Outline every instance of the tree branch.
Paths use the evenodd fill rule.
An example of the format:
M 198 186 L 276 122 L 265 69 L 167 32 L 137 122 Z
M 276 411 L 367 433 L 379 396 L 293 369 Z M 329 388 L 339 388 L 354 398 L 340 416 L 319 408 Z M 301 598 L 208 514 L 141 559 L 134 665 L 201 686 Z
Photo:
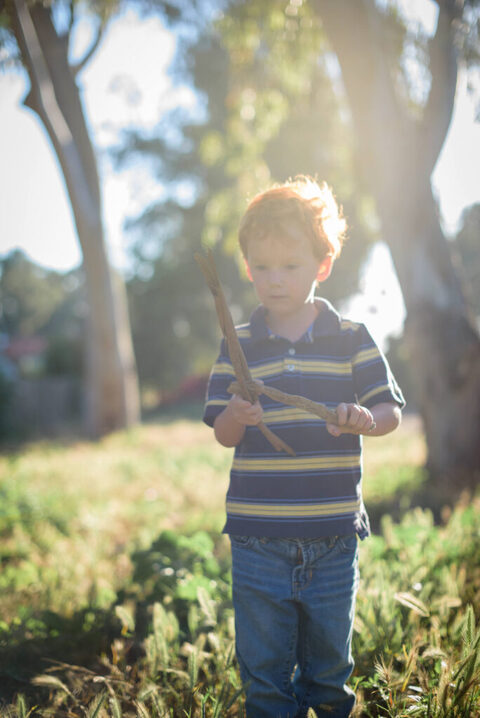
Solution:
M 214 298 L 217 315 L 222 332 L 225 339 L 230 358 L 240 390 L 241 396 L 252 403 L 256 401 L 258 395 L 253 381 L 247 361 L 237 335 L 218 275 L 212 252 L 210 250 L 207 255 L 195 254 L 195 258 L 204 276 L 208 286 Z M 283 450 L 291 456 L 295 456 L 294 450 L 275 434 L 261 421 L 257 427 L 277 451 Z
M 458 65 L 457 50 L 455 46 L 455 21 L 459 16 L 458 3 L 449 0 L 445 2 L 438 2 L 439 13 L 436 33 L 430 41 L 430 59 L 431 87 L 420 130 L 420 141 L 426 164 L 432 172 L 442 147 L 452 119 L 458 75 Z
M 71 67 L 72 73 L 75 78 L 88 63 L 93 55 L 96 51 L 101 41 L 106 25 L 106 23 L 102 21 L 99 26 L 96 33 L 95 37 L 90 47 L 87 51 L 82 59 L 77 63 Z
M 63 36 L 66 41 L 67 45 L 67 49 L 68 49 L 70 41 L 71 36 L 71 32 L 73 27 L 75 17 L 73 0 L 69 0 L 68 6 L 68 10 L 69 18 L 68 26 Z
M 314 6 L 321 20 L 330 44 L 338 59 L 341 69 L 342 77 L 358 140 L 358 154 L 364 176 L 369 177 L 370 186 L 381 187 L 387 192 L 391 190 L 385 184 L 385 177 L 393 179 L 393 174 L 385 171 L 385 163 L 391 163 L 392 146 L 408 147 L 412 134 L 411 122 L 398 101 L 391 76 L 389 57 L 385 45 L 384 28 L 379 12 L 372 0 L 315 0 Z M 402 149 L 403 157 L 409 153 Z M 394 144 L 391 137 L 397 138 Z
M 50 71 L 41 46 L 33 20 L 25 0 L 13 0 L 12 6 L 15 34 L 20 51 L 30 78 L 31 88 L 24 102 L 38 113 L 55 147 L 64 157 L 66 166 L 64 170 L 68 186 L 68 177 L 76 177 L 78 189 L 78 201 L 86 217 L 93 222 L 97 214 L 95 206 L 85 181 L 81 162 L 70 128 L 58 103 Z M 42 8 L 43 13 L 47 11 Z

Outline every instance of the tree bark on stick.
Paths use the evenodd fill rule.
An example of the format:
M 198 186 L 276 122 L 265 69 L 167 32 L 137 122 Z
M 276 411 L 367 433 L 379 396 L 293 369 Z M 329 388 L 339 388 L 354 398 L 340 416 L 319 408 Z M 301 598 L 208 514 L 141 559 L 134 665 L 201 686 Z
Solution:
M 13 0 L 9 5 L 13 29 L 23 62 L 30 78 L 31 87 L 24 103 L 38 115 L 50 138 L 63 173 L 83 256 L 89 311 L 87 326 L 87 431 L 93 437 L 134 424 L 139 420 L 139 396 L 136 370 L 124 287 L 121 278 L 114 273 L 108 262 L 103 226 L 101 195 L 96 162 L 74 74 L 68 62 L 68 35 L 60 36 L 53 25 L 50 8 L 40 3 L 27 4 L 24 0 Z
M 197 253 L 195 258 L 214 297 L 216 311 L 222 333 L 225 339 L 228 351 L 236 377 L 239 391 L 242 398 L 253 403 L 257 400 L 259 392 L 257 391 L 250 372 L 246 358 L 237 336 L 234 325 L 217 272 L 212 252 L 210 250 L 206 257 Z M 267 427 L 263 421 L 256 425 L 276 451 L 284 451 L 292 456 L 296 455 L 294 450 Z
M 391 54 L 377 7 L 372 0 L 316 0 L 316 7 L 332 47 L 338 58 L 356 137 L 359 166 L 375 200 L 385 240 L 389 245 L 407 308 L 406 335 L 414 374 L 418 387 L 417 397 L 426 435 L 431 486 L 445 496 L 453 489 L 474 488 L 480 481 L 480 336 L 468 309 L 447 241 L 442 230 L 431 186 L 431 175 L 451 122 L 457 81 L 457 60 L 454 34 L 462 4 L 451 0 L 440 2 L 437 28 L 429 47 L 431 85 L 428 100 L 420 117 L 412 115 L 398 98 L 390 70 Z

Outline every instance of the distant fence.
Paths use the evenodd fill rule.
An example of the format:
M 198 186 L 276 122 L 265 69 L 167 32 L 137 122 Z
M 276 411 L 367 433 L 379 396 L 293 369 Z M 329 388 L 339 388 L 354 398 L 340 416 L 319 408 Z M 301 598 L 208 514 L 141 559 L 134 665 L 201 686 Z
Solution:
M 17 434 L 41 436 L 67 433 L 72 430 L 78 430 L 82 425 L 84 400 L 81 380 L 70 377 L 44 377 L 32 379 L 21 379 L 15 382 L 12 395 L 9 402 L 8 423 L 10 430 Z

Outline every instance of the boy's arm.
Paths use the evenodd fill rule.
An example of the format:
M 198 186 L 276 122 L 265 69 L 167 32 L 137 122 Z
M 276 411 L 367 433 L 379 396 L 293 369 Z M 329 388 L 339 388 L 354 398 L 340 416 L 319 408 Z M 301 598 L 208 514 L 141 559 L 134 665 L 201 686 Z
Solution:
M 375 405 L 370 409 L 356 404 L 340 403 L 336 409 L 339 425 L 327 424 L 327 429 L 332 436 L 339 436 L 344 433 L 361 434 L 365 434 L 369 436 L 380 436 L 385 435 L 395 430 L 400 424 L 402 415 L 400 406 L 394 402 L 383 402 Z
M 215 437 L 218 442 L 224 446 L 230 448 L 238 445 L 245 434 L 246 426 L 254 426 L 261 422 L 263 414 L 263 410 L 258 400 L 254 405 L 237 395 L 233 395 L 226 407 L 216 418 L 213 425 Z

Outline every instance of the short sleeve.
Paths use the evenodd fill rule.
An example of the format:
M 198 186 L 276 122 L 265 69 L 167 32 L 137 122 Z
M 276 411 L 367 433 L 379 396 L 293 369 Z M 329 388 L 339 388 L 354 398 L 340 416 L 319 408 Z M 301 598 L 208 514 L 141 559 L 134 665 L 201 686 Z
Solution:
M 203 420 L 208 426 L 212 427 L 216 418 L 224 409 L 232 396 L 226 391 L 231 382 L 235 380 L 234 370 L 227 352 L 226 343 L 223 339 L 222 341 L 219 355 L 211 371 L 207 387 L 205 407 L 204 408 Z
M 402 409 L 406 404 L 402 393 L 391 371 L 386 358 L 376 344 L 365 326 L 361 324 L 355 335 L 356 344 L 352 360 L 354 386 L 359 404 L 369 408 L 381 402 L 396 402 Z

